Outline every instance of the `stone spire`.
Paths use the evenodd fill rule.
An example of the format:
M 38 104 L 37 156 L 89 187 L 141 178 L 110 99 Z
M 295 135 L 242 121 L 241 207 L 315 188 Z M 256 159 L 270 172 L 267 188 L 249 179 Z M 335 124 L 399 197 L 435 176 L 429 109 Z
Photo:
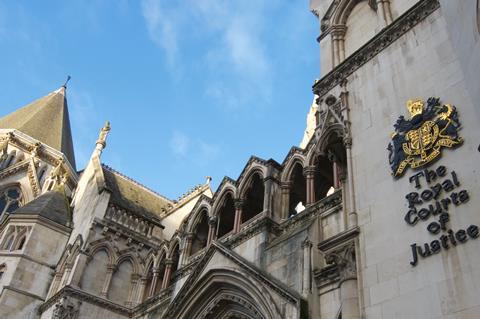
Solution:
M 1 118 L 0 119 L 0 128 L 5 129 L 16 129 L 63 153 L 67 158 L 71 165 L 75 168 L 75 161 L 73 145 L 68 110 L 66 96 L 66 87 L 62 86 L 57 90 Z

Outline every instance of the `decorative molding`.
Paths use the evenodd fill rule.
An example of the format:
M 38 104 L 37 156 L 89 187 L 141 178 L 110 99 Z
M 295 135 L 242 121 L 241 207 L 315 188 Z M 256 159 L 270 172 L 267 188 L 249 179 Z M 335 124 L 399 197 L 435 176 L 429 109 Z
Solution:
M 354 227 L 342 232 L 327 239 L 319 243 L 317 247 L 321 251 L 326 253 L 327 252 L 357 237 L 360 232 L 360 228 L 358 227 Z
M 313 93 L 321 97 L 328 93 L 331 89 L 338 85 L 362 66 L 422 21 L 432 13 L 438 9 L 440 5 L 438 0 L 423 0 L 419 2 L 391 24 L 384 29 L 358 50 L 333 69 L 320 80 L 313 85 Z
M 53 306 L 62 299 L 69 297 L 76 299 L 82 302 L 86 302 L 100 307 L 121 315 L 129 317 L 131 316 L 132 310 L 128 308 L 101 297 L 93 295 L 68 285 L 65 286 L 49 299 L 38 308 L 38 313 L 41 314 Z
M 237 254 L 226 247 L 217 242 L 213 242 L 190 276 L 172 301 L 167 310 L 165 318 L 175 318 L 176 313 L 179 311 L 179 307 L 186 302 L 189 290 L 198 279 L 210 260 L 213 256 L 215 252 L 218 252 L 232 261 L 254 278 L 281 296 L 287 301 L 297 305 L 300 310 L 301 307 L 302 297 L 295 292 L 284 286 L 284 284 L 273 278 L 269 278 L 269 276 L 261 270 L 250 264 Z

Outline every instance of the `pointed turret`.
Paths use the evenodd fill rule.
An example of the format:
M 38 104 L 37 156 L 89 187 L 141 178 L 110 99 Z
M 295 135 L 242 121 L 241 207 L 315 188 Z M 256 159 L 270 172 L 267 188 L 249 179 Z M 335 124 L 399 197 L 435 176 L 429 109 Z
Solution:
M 72 138 L 66 96 L 65 85 L 61 88 L 35 101 L 0 119 L 0 128 L 5 129 L 15 129 L 34 138 L 47 145 L 52 147 L 61 152 L 66 156 L 73 168 L 75 168 L 75 162 Z

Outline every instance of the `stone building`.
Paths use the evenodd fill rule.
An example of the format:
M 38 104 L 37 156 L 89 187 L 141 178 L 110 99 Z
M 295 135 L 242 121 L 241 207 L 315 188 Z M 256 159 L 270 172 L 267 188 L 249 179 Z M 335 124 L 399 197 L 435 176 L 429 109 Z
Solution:
M 167 198 L 102 163 L 101 157 L 111 125 L 103 127 L 86 168 L 76 169 L 64 87 L 0 119 L 0 318 L 290 318 L 354 319 L 359 318 L 480 318 L 479 164 L 479 127 L 480 22 L 478 0 L 311 0 L 310 8 L 320 21 L 321 78 L 312 86 L 315 99 L 309 113 L 305 135 L 300 147 L 292 147 L 281 163 L 252 156 L 237 179 L 224 178 L 214 193 L 207 182 L 192 189 L 176 201 Z

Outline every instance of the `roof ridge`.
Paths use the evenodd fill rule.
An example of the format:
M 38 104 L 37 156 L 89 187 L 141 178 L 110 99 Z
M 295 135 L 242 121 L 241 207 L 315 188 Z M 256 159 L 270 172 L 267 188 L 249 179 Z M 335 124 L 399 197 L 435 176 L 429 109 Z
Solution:
M 180 204 L 190 199 L 200 193 L 204 191 L 209 185 L 210 184 L 196 184 L 196 185 L 187 190 L 184 194 L 180 195 L 176 200 L 177 204 Z
M 128 176 L 118 171 L 104 163 L 101 163 L 102 167 L 119 176 L 125 179 L 126 180 L 131 182 L 136 185 L 153 194 L 167 201 L 172 204 L 175 202 L 154 190 L 148 187 Z

